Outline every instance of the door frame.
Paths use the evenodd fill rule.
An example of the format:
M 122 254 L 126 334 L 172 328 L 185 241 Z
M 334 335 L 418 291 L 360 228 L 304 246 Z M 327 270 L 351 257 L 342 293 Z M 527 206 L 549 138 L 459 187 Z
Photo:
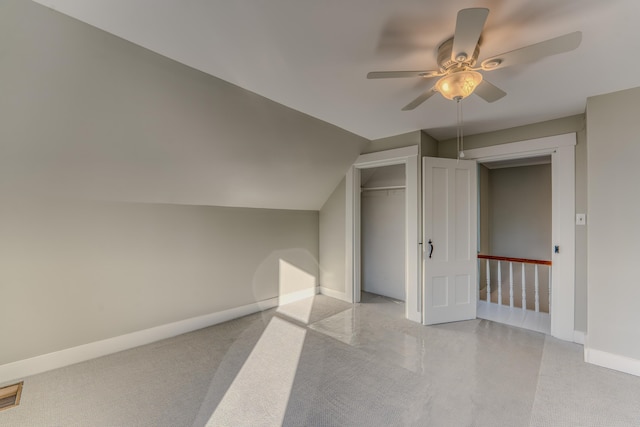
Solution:
M 574 341 L 575 283 L 575 155 L 576 133 L 565 134 L 468 150 L 465 151 L 465 159 L 475 160 L 480 164 L 485 162 L 551 155 L 552 168 L 552 244 L 560 246 L 560 253 L 556 254 L 552 250 L 552 281 L 551 302 L 553 307 L 550 311 L 551 319 L 551 335 L 560 339 L 568 341 Z
M 405 314 L 407 319 L 417 322 L 421 322 L 421 296 L 419 226 L 419 184 L 418 161 L 419 151 L 418 146 L 410 146 L 386 151 L 364 154 L 358 157 L 347 173 L 346 178 L 346 204 L 345 239 L 346 248 L 345 277 L 345 295 L 349 302 L 356 303 L 360 301 L 361 285 L 361 170 L 383 166 L 405 164 L 405 281 Z

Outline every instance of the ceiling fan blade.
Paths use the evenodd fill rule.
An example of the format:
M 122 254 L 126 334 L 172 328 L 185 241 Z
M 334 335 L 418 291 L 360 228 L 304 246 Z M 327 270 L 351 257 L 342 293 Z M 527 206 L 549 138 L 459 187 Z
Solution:
M 403 106 L 402 111 L 409 111 L 414 109 L 420 105 L 436 93 L 438 93 L 433 89 L 435 88 L 431 88 L 419 96 L 411 102 L 404 107 Z
M 507 93 L 490 83 L 484 80 L 475 88 L 474 93 L 486 101 L 490 103 L 494 102 L 506 96 Z
M 427 78 L 434 77 L 440 75 L 439 71 L 429 70 L 424 70 L 420 71 L 391 71 L 369 72 L 367 75 L 367 79 L 393 78 L 419 77 Z
M 489 12 L 489 9 L 483 8 L 470 8 L 460 10 L 457 15 L 456 25 L 451 56 L 452 61 L 464 62 L 473 56 Z
M 536 61 L 545 57 L 567 52 L 575 49 L 580 45 L 582 38 L 582 33 L 578 31 L 541 42 L 495 56 L 484 60 L 481 65 L 484 70 L 492 70 L 520 64 L 530 63 Z

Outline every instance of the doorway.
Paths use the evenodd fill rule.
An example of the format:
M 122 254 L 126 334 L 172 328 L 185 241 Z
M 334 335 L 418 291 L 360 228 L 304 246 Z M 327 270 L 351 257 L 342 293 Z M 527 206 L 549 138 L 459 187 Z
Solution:
M 398 301 L 406 302 L 405 275 L 405 238 L 406 220 L 405 209 L 406 189 L 405 164 L 399 164 L 361 170 L 361 268 L 362 282 L 361 291 L 388 297 Z
M 551 239 L 553 248 L 551 256 L 552 267 L 551 274 L 551 301 L 550 332 L 552 336 L 568 341 L 574 341 L 575 266 L 575 152 L 576 138 L 575 133 L 567 134 L 487 147 L 465 151 L 466 158 L 475 160 L 479 163 L 522 159 L 549 155 L 551 159 L 552 215 L 552 226 Z
M 346 228 L 345 293 L 350 302 L 359 303 L 362 291 L 361 222 L 361 186 L 363 173 L 369 169 L 394 165 L 403 165 L 405 173 L 404 182 L 405 189 L 404 212 L 405 219 L 404 236 L 404 267 L 405 317 L 411 321 L 421 322 L 421 299 L 420 262 L 421 248 L 419 238 L 420 211 L 419 207 L 419 179 L 418 156 L 419 150 L 417 145 L 385 151 L 366 154 L 361 155 L 347 173 L 346 180 Z
M 477 317 L 550 334 L 550 306 L 552 239 L 552 209 L 551 154 L 528 158 L 485 162 L 478 165 L 478 200 L 479 204 L 478 251 L 479 285 Z

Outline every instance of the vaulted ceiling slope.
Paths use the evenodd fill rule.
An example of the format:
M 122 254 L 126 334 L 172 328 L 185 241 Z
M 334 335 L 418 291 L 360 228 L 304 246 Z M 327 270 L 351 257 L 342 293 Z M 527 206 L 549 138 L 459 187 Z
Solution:
M 318 210 L 340 181 L 349 166 L 369 141 L 361 137 L 174 61 L 35 3 L 18 0 L 0 2 L 0 94 L 0 149 L 0 190 L 3 194 L 36 192 L 54 196 L 124 201 L 313 210 Z
M 453 35 L 458 9 L 475 7 L 490 8 L 481 43 L 480 60 L 575 31 L 582 31 L 582 43 L 575 51 L 542 59 L 535 63 L 496 70 L 484 75 L 489 81 L 507 92 L 507 96 L 490 105 L 474 95 L 464 101 L 465 134 L 475 134 L 584 113 L 587 97 L 640 86 L 637 27 L 640 5 L 637 0 L 463 0 L 445 1 L 423 0 L 355 0 L 341 1 L 275 0 L 207 1 L 197 0 L 36 0 L 41 3 L 156 52 L 369 139 L 376 139 L 423 129 L 440 141 L 455 136 L 456 104 L 437 95 L 415 110 L 405 113 L 400 109 L 433 84 L 419 79 L 366 80 L 367 71 L 436 69 L 436 48 Z

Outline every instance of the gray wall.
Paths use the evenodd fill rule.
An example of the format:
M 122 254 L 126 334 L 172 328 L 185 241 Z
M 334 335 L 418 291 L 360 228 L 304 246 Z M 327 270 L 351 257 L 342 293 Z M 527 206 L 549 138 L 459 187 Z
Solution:
M 422 156 L 434 157 L 438 157 L 438 145 L 439 147 L 438 141 L 425 132 L 421 130 L 421 141 L 420 150 Z
M 640 88 L 589 98 L 587 103 L 588 167 L 589 171 L 588 192 L 589 201 L 588 232 L 589 265 L 588 270 L 588 348 L 633 359 L 640 360 L 640 280 L 637 267 L 640 254 L 638 217 L 640 219 L 640 201 L 638 197 L 638 184 L 640 180 L 640 170 L 637 165 L 640 153 L 638 112 L 640 108 Z
M 576 212 L 583 213 L 587 212 L 587 178 L 588 174 L 587 155 L 587 145 L 586 118 L 583 114 L 564 118 L 482 134 L 465 136 L 464 141 L 465 149 L 478 148 L 507 143 L 575 132 L 577 136 L 577 144 L 575 148 L 576 168 Z M 575 230 L 576 240 L 576 248 L 575 325 L 575 330 L 587 332 L 587 227 L 577 225 Z M 442 157 L 456 158 L 455 139 L 439 142 L 438 155 Z
M 489 171 L 489 236 L 481 236 L 488 238 L 491 251 L 491 255 L 544 260 L 551 260 L 551 224 L 552 201 L 551 192 L 551 164 L 543 165 L 527 166 L 495 169 Z
M 280 258 L 317 279 L 319 210 L 368 141 L 345 131 L 170 60 L 27 0 L 8 0 L 0 3 L 0 123 L 0 291 L 0 314 L 4 323 L 19 326 L 0 329 L 0 364 L 277 296 L 281 292 L 296 291 L 296 286 L 280 288 Z M 241 207 L 230 209 L 202 205 Z
M 319 251 L 320 261 L 320 286 L 341 293 L 345 292 L 345 284 L 346 224 L 346 178 L 342 180 L 320 210 L 319 217 L 319 243 L 320 247 Z
M 17 201 L 0 206 L 0 263 L 1 313 L 5 327 L 0 329 L 0 364 L 11 362 L 204 314 L 241 306 L 314 286 L 318 276 L 318 212 L 130 203 Z M 292 270 L 309 280 L 288 282 Z
M 419 145 L 423 137 L 420 130 L 403 134 L 374 140 L 364 149 L 362 153 L 367 153 L 383 151 L 403 147 Z
M 0 49 L 3 65 L 0 69 L 0 150 L 0 195 L 19 191 L 66 197 L 121 201 L 288 209 L 319 210 L 360 152 L 369 142 L 365 139 L 198 71 L 192 69 L 30 1 L 7 0 L 0 3 Z

